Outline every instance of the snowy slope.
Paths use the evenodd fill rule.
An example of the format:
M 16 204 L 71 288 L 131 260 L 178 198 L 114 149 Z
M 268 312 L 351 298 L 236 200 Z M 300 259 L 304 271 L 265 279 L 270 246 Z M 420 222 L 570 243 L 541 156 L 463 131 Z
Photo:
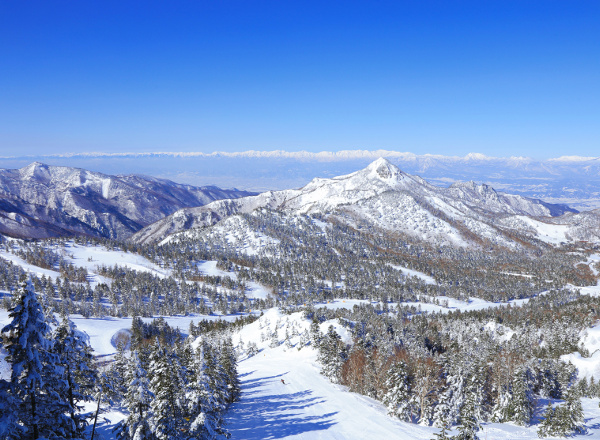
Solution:
M 117 265 L 133 270 L 150 273 L 159 277 L 163 278 L 170 275 L 170 271 L 160 267 L 140 255 L 119 250 L 109 249 L 103 246 L 97 245 L 83 245 L 77 244 L 71 241 L 67 241 L 62 245 L 54 245 L 52 249 L 62 254 L 65 261 L 77 267 L 85 268 L 88 272 L 88 279 L 93 287 L 97 283 L 105 283 L 110 284 L 111 280 L 98 274 L 100 267 L 104 266 L 111 267 Z M 59 271 L 42 268 L 28 263 L 18 256 L 12 253 L 5 251 L 0 251 L 0 258 L 22 267 L 27 272 L 33 274 L 39 277 L 43 275 L 54 280 L 60 276 Z
M 234 248 L 239 252 L 248 255 L 257 255 L 260 251 L 265 251 L 270 247 L 276 246 L 281 241 L 277 239 L 264 234 L 251 228 L 247 220 L 240 216 L 237 215 L 226 218 L 217 224 L 209 231 L 202 231 L 207 240 L 220 239 L 226 243 L 228 247 Z M 176 238 L 196 237 L 198 231 L 193 230 L 189 230 L 176 234 L 170 235 L 159 243 L 164 244 L 169 242 Z
M 240 401 L 233 405 L 226 421 L 233 440 L 288 439 L 346 439 L 359 440 L 382 439 L 398 440 L 431 439 L 438 429 L 402 422 L 386 415 L 386 409 L 382 404 L 367 397 L 346 391 L 345 387 L 333 384 L 320 374 L 315 351 L 308 346 L 299 351 L 295 347 L 287 348 L 283 345 L 269 349 L 269 340 L 261 341 L 260 333 L 270 333 L 277 327 L 279 337 L 283 340 L 284 328 L 295 328 L 300 330 L 308 328 L 309 323 L 298 313 L 287 316 L 273 309 L 268 311 L 260 320 L 247 326 L 233 336 L 234 344 L 240 339 L 245 344 L 251 341 L 256 342 L 261 351 L 253 357 L 242 360 L 238 367 L 242 383 L 242 395 Z M 482 439 L 507 440 L 537 440 L 537 426 L 521 427 L 509 424 L 485 423 L 478 437 Z M 600 412 L 597 399 L 582 399 L 586 420 L 589 431 L 585 438 L 600 439 Z M 331 320 L 320 325 L 323 332 L 331 324 L 345 337 L 343 328 Z M 297 343 L 299 338 L 292 338 L 292 342 Z
M 387 416 L 384 406 L 368 397 L 346 392 L 343 387 L 332 384 L 319 373 L 314 350 L 308 348 L 301 351 L 294 349 L 283 351 L 283 346 L 276 349 L 269 349 L 239 364 L 239 371 L 242 377 L 242 399 L 232 406 L 227 422 L 233 440 L 259 440 L 271 438 L 302 439 L 310 440 L 315 439 L 430 439 L 435 429 L 406 424 Z
M 344 387 L 332 384 L 318 373 L 314 351 L 309 349 L 285 351 L 281 348 L 268 349 L 249 359 L 242 361 L 238 368 L 242 376 L 242 399 L 233 405 L 226 421 L 232 440 L 292 439 L 349 440 L 361 440 L 384 439 L 395 440 L 432 439 L 438 429 L 402 422 L 386 415 L 385 406 L 367 397 L 345 391 Z M 539 439 L 536 432 L 537 426 L 521 427 L 509 424 L 486 423 L 478 434 L 480 439 L 507 440 L 530 440 Z M 585 438 L 600 439 L 600 412 L 597 399 L 582 399 L 587 426 L 591 428 Z
M 137 254 L 116 250 L 110 250 L 103 246 L 89 246 L 81 245 L 71 242 L 67 242 L 65 246 L 65 250 L 67 254 L 66 260 L 77 267 L 85 267 L 90 273 L 95 273 L 100 266 L 112 266 L 116 264 L 136 271 L 147 272 L 162 278 L 170 274 L 170 271 L 161 268 L 147 259 Z
M 304 439 L 388 439 L 405 438 L 430 439 L 435 428 L 417 427 L 388 417 L 383 405 L 367 397 L 347 392 L 344 387 L 332 384 L 319 373 L 320 368 L 316 362 L 316 351 L 309 347 L 299 350 L 281 345 L 275 348 L 269 348 L 270 340 L 262 340 L 261 334 L 271 334 L 276 328 L 282 343 L 286 330 L 290 333 L 295 330 L 299 333 L 309 328 L 310 322 L 299 313 L 284 315 L 276 309 L 270 309 L 257 321 L 245 327 L 233 336 L 234 343 L 241 341 L 245 344 L 253 341 L 261 350 L 256 356 L 243 360 L 238 367 L 242 382 L 242 399 L 232 406 L 226 423 L 234 439 L 255 440 L 271 438 Z M 327 321 L 320 326 L 324 333 L 329 325 L 333 325 L 346 343 L 351 341 L 346 329 L 333 321 Z M 290 339 L 298 346 L 300 338 L 296 336 Z

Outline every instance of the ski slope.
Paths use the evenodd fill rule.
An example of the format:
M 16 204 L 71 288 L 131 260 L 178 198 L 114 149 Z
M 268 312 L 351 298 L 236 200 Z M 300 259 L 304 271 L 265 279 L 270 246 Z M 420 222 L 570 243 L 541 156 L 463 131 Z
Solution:
M 242 387 L 241 399 L 232 405 L 226 420 L 226 428 L 230 431 L 232 440 L 264 440 L 268 439 L 309 440 L 430 440 L 440 429 L 403 422 L 387 415 L 385 406 L 379 402 L 364 396 L 349 392 L 342 386 L 334 384 L 319 373 L 320 369 L 316 359 L 316 351 L 308 347 L 299 350 L 281 345 L 275 348 L 268 348 L 268 341 L 259 342 L 256 335 L 261 331 L 272 331 L 277 321 L 279 334 L 288 322 L 302 329 L 309 323 L 296 314 L 286 317 L 272 308 L 260 320 L 247 326 L 233 337 L 234 344 L 240 337 L 244 342 L 255 341 L 262 350 L 255 356 L 243 359 L 238 366 Z M 527 427 L 517 426 L 511 423 L 484 423 L 478 435 L 481 440 L 537 440 L 537 423 Z M 600 410 L 597 399 L 585 399 L 581 400 L 588 430 L 585 439 L 600 439 Z M 335 321 L 327 321 L 320 326 L 322 332 Z M 538 414 L 545 408 L 545 402 L 539 401 Z M 458 431 L 454 430 L 450 434 L 456 435 Z M 264 327 L 259 330 L 262 321 Z
M 261 351 L 257 355 L 242 360 L 238 366 L 242 387 L 241 399 L 232 405 L 225 425 L 235 440 L 292 439 L 393 439 L 397 438 L 430 439 L 436 428 L 412 425 L 387 416 L 385 406 L 370 398 L 346 391 L 345 387 L 333 384 L 320 373 L 316 351 L 308 346 L 298 350 L 300 338 L 299 334 L 290 338 L 294 347 L 287 347 L 282 343 L 286 332 L 293 333 L 295 329 L 300 333 L 309 329 L 310 322 L 302 313 L 284 314 L 277 309 L 270 309 L 257 321 L 248 325 L 233 335 L 232 341 L 245 343 L 254 342 Z M 347 330 L 334 319 L 321 324 L 321 331 L 325 333 L 332 324 L 344 342 L 350 342 L 351 338 Z M 281 345 L 270 349 L 270 340 L 261 338 L 261 334 L 272 334 L 276 329 Z
M 309 348 L 299 351 L 294 348 L 286 350 L 281 346 L 274 349 L 268 349 L 240 363 L 238 367 L 242 383 L 242 398 L 230 408 L 226 426 L 231 433 L 231 440 L 296 439 L 314 440 L 319 439 L 430 439 L 435 429 L 404 423 L 387 416 L 383 405 L 369 398 L 345 391 L 343 387 L 335 385 L 319 374 L 315 351 Z
M 367 397 L 345 391 L 344 387 L 331 383 L 319 373 L 315 352 L 310 349 L 285 351 L 281 348 L 269 349 L 241 362 L 238 367 L 242 384 L 241 400 L 232 405 L 226 420 L 226 427 L 230 431 L 232 440 L 258 440 L 275 439 L 298 440 L 430 440 L 439 429 L 402 422 L 386 415 L 385 407 L 380 403 Z M 510 424 L 484 423 L 479 434 L 480 440 L 537 440 L 537 425 L 523 427 Z M 597 399 L 584 399 L 582 401 L 588 433 L 583 437 L 587 439 L 600 439 L 600 412 Z

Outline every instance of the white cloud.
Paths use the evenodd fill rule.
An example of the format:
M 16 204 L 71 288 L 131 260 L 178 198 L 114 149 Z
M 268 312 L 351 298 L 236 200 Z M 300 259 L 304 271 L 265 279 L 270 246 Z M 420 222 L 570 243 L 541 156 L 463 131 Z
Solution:
M 509 161 L 513 163 L 526 163 L 534 160 L 527 157 L 499 157 L 489 156 L 479 153 L 470 153 L 462 157 L 431 154 L 418 155 L 413 153 L 378 149 L 380 150 L 354 150 L 324 151 L 318 152 L 274 150 L 270 151 L 252 150 L 233 152 L 217 151 L 208 153 L 202 152 L 127 152 L 117 153 L 95 152 L 83 152 L 45 155 L 13 156 L 0 156 L 0 159 L 8 160 L 25 159 L 64 158 L 68 159 L 119 158 L 150 158 L 161 157 L 184 158 L 254 158 L 291 159 L 305 161 L 336 162 L 361 159 L 374 160 L 380 157 L 392 158 L 404 162 L 414 162 L 428 160 L 483 162 L 498 161 Z M 561 157 L 548 159 L 545 161 L 558 163 L 563 162 L 584 162 L 592 160 L 600 160 L 600 157 L 561 156 Z
M 395 158 L 407 161 L 415 161 L 419 159 L 470 160 L 484 160 L 497 159 L 478 153 L 470 153 L 464 157 L 428 154 L 418 155 L 408 152 L 403 152 L 379 149 L 381 150 L 348 150 L 315 152 L 275 150 L 269 151 L 251 150 L 236 152 L 217 151 L 208 153 L 202 152 L 128 152 L 116 153 L 94 152 L 85 152 L 43 155 L 17 156 L 0 156 L 0 159 L 50 158 L 121 158 L 154 157 L 182 157 L 213 158 L 217 157 L 236 158 L 280 158 L 302 160 L 331 161 L 340 161 L 362 159 L 376 159 L 380 157 Z

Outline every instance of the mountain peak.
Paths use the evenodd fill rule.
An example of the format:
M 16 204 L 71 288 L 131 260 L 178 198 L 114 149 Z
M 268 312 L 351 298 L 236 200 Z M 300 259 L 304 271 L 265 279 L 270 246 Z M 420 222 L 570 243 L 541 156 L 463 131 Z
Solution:
M 47 165 L 36 161 L 24 167 L 19 170 L 20 174 L 25 178 L 34 179 L 44 182 L 50 180 L 50 173 Z
M 45 168 L 49 167 L 47 165 L 43 163 L 38 161 L 35 161 L 25 166 L 20 169 L 25 172 L 33 170 L 39 168 Z
M 371 163 L 365 170 L 371 175 L 375 174 L 378 178 L 386 180 L 392 179 L 398 176 L 403 174 L 401 170 L 386 159 L 381 157 Z

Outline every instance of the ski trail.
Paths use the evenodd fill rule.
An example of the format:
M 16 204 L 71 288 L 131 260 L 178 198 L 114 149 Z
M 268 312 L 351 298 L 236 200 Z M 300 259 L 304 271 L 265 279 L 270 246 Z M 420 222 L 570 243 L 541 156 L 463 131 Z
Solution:
M 254 357 L 240 362 L 238 367 L 242 384 L 242 395 L 240 400 L 230 408 L 226 428 L 231 432 L 233 440 L 296 439 L 400 439 L 430 439 L 437 429 L 404 423 L 387 416 L 385 409 L 381 404 L 369 398 L 345 391 L 343 387 L 331 383 L 320 374 L 315 362 L 314 350 L 306 349 L 299 352 L 295 349 L 284 351 L 283 347 L 263 351 Z M 285 386 L 280 382 L 285 379 Z

